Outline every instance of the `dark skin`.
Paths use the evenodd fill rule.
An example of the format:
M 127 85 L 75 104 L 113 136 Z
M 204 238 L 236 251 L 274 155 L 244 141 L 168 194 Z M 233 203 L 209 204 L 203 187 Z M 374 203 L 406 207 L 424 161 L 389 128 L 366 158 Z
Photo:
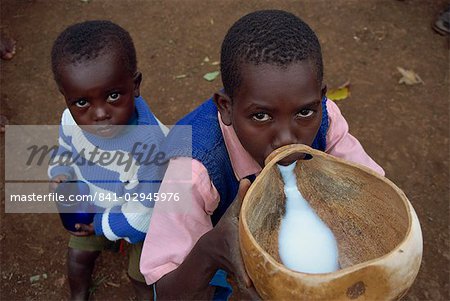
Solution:
M 97 58 L 83 62 L 74 64 L 68 63 L 59 67 L 59 88 L 76 123 L 84 130 L 93 134 L 107 139 L 116 136 L 130 121 L 135 113 L 134 98 L 140 96 L 140 85 L 142 78 L 141 72 L 131 73 L 125 66 L 116 52 L 111 50 L 100 54 Z M 89 296 L 89 288 L 95 261 L 99 255 L 100 251 L 86 251 L 69 248 L 67 262 L 69 283 L 71 290 L 71 300 L 87 300 Z M 139 300 L 149 300 L 151 293 L 151 288 L 144 283 L 130 278 Z M 77 236 L 89 236 L 95 234 L 93 225 L 78 224 L 74 226 L 80 230 L 70 234 Z M 50 191 L 54 192 L 59 183 L 67 180 L 67 175 L 58 175 L 51 180 Z
M 2 33 L 0 35 L 0 56 L 2 60 L 11 60 L 14 56 L 16 52 L 16 41 L 13 39 Z
M 241 66 L 241 85 L 232 97 L 222 92 L 215 93 L 214 99 L 224 124 L 233 127 L 240 142 L 253 158 L 263 167 L 265 159 L 274 150 L 285 145 L 296 143 L 311 145 L 320 127 L 322 116 L 321 98 L 326 94 L 326 87 L 318 83 L 316 73 L 308 61 L 291 64 L 285 68 L 266 64 L 260 65 L 245 64 Z M 249 181 L 242 180 L 237 197 L 216 226 L 199 240 L 179 267 L 159 280 L 156 285 L 158 298 L 163 299 L 210 299 L 213 293 L 213 288 L 207 285 L 217 269 L 221 268 L 228 272 L 236 281 L 242 293 L 242 298 L 258 299 L 258 296 L 245 270 L 239 249 L 238 230 L 238 221 L 241 202 L 249 186 Z M 303 156 L 296 155 L 283 159 L 280 164 L 287 165 Z

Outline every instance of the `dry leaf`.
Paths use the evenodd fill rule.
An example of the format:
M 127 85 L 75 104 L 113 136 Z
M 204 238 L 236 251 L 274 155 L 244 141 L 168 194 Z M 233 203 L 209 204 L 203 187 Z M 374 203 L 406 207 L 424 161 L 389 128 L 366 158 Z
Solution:
M 120 287 L 120 284 L 115 283 L 110 281 L 105 282 L 106 285 L 116 287 Z
M 402 75 L 402 79 L 401 77 L 398 83 L 401 84 L 403 83 L 407 85 L 422 84 L 424 84 L 423 80 L 413 71 L 411 70 L 406 70 L 400 67 L 397 67 L 397 69 Z
M 34 283 L 40 280 L 41 275 L 34 275 L 29 278 L 30 282 L 30 283 Z
M 335 89 L 331 89 L 327 92 L 326 97 L 334 101 L 342 100 L 348 98 L 350 95 L 350 81 L 347 81 L 342 85 Z

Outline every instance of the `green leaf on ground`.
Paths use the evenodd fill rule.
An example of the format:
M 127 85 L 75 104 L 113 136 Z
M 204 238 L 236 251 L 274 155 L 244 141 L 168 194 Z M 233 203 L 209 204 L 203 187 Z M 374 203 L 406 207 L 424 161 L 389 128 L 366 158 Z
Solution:
M 203 77 L 205 80 L 210 81 L 210 82 L 215 80 L 218 76 L 221 73 L 218 71 L 214 71 L 212 72 L 206 73 Z

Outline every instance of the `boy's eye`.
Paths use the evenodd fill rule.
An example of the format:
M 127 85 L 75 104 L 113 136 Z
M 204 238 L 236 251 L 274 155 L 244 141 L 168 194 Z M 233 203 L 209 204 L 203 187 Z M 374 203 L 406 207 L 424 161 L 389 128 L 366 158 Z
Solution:
M 114 102 L 118 100 L 119 100 L 120 96 L 120 94 L 118 93 L 113 93 L 109 94 L 107 101 L 108 102 Z
M 269 115 L 266 113 L 257 113 L 252 116 L 253 120 L 261 122 L 270 120 L 271 119 L 270 115 Z
M 305 118 L 309 117 L 314 114 L 314 111 L 309 109 L 304 109 L 300 111 L 297 115 L 301 118 Z
M 77 107 L 82 108 L 86 107 L 90 104 L 89 103 L 87 100 L 83 99 L 80 99 L 76 101 L 75 104 Z

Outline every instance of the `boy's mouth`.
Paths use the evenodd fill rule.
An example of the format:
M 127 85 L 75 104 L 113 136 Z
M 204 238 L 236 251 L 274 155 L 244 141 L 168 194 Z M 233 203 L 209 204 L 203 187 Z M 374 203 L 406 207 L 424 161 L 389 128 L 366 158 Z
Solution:
M 296 153 L 288 156 L 277 162 L 277 164 L 285 166 L 287 166 L 291 164 L 295 161 L 300 160 L 305 158 L 306 154 L 302 153 Z
M 113 136 L 117 131 L 118 130 L 117 126 L 111 125 L 107 125 L 103 126 L 95 126 L 95 133 L 100 136 L 107 137 Z

